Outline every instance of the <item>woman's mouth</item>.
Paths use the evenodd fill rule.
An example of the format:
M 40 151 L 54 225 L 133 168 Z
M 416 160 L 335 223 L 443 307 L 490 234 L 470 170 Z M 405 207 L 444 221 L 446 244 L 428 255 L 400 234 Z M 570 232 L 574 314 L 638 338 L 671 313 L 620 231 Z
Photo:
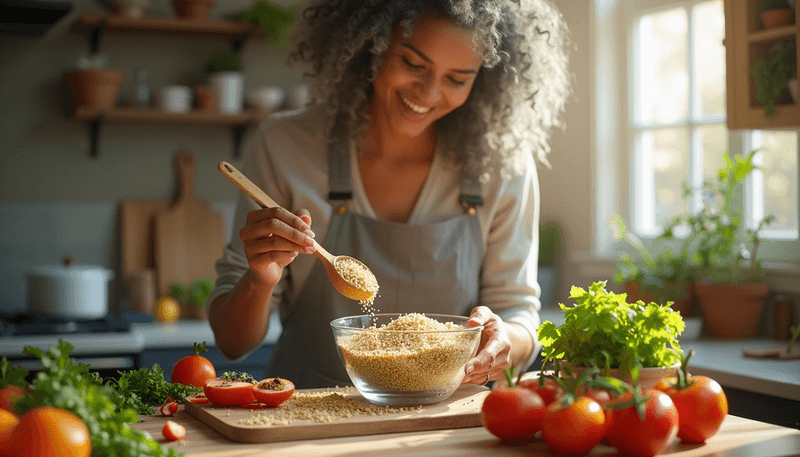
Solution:
M 432 109 L 429 107 L 424 107 L 416 104 L 410 101 L 401 95 L 400 94 L 400 98 L 403 104 L 409 108 L 416 113 L 421 114 L 425 114 Z

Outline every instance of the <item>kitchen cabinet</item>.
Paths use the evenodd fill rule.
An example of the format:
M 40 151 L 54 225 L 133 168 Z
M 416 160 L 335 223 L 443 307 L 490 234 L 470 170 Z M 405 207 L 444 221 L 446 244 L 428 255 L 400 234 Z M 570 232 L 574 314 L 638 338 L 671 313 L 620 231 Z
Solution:
M 91 54 L 96 54 L 104 33 L 160 34 L 168 38 L 172 36 L 190 36 L 213 37 L 230 40 L 232 48 L 237 52 L 246 39 L 259 33 L 255 26 L 241 23 L 233 20 L 211 21 L 192 20 L 176 17 L 150 17 L 134 19 L 116 15 L 86 14 L 79 17 L 73 27 L 73 31 L 87 35 Z M 237 114 L 225 114 L 214 111 L 192 111 L 185 113 L 174 113 L 156 109 L 119 107 L 107 110 L 88 109 L 78 106 L 72 113 L 72 118 L 87 123 L 91 142 L 90 153 L 93 158 L 99 155 L 99 138 L 100 128 L 103 122 L 200 125 L 215 125 L 231 127 L 233 133 L 234 153 L 237 158 L 240 154 L 241 141 L 246 130 L 257 124 L 268 116 L 268 112 L 246 110 Z
M 793 101 L 786 88 L 776 102 L 776 113 L 768 120 L 765 115 L 765 109 L 756 99 L 756 86 L 749 67 L 754 60 L 771 55 L 776 45 L 785 42 L 795 42 L 797 52 L 800 52 L 800 8 L 794 9 L 795 19 L 794 23 L 768 29 L 764 28 L 760 16 L 760 0 L 725 0 L 727 79 L 727 117 L 728 127 L 732 129 L 783 129 L 800 127 L 800 103 Z

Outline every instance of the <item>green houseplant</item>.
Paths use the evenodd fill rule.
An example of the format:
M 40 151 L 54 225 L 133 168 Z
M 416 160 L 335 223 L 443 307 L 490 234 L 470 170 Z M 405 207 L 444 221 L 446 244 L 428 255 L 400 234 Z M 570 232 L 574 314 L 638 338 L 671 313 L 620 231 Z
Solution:
M 256 24 L 265 36 L 268 44 L 279 44 L 285 42 L 288 36 L 287 29 L 294 24 L 296 17 L 296 13 L 293 9 L 280 6 L 274 4 L 268 0 L 256 0 L 250 8 L 244 9 L 228 16 L 228 18 L 244 23 L 249 23 Z
M 796 47 L 793 42 L 786 42 L 780 43 L 769 56 L 756 59 L 751 63 L 750 70 L 757 88 L 756 98 L 765 108 L 765 118 L 771 118 L 776 112 L 775 106 L 782 91 L 787 87 L 790 80 L 797 78 L 797 62 Z
M 760 16 L 765 28 L 771 28 L 789 24 L 794 22 L 794 11 L 786 0 L 761 0 L 759 7 L 760 7 Z
M 745 180 L 756 167 L 752 162 L 757 150 L 745 156 L 731 157 L 727 152 L 723 155 L 725 166 L 719 169 L 716 181 L 706 181 L 703 186 L 704 206 L 697 214 L 679 216 L 673 219 L 665 230 L 663 238 L 674 238 L 676 227 L 687 226 L 690 234 L 684 241 L 684 247 L 693 257 L 695 264 L 695 290 L 701 304 L 710 335 L 724 338 L 753 337 L 756 333 L 769 286 L 764 282 L 761 262 L 757 257 L 760 241 L 759 232 L 774 221 L 774 215 L 769 215 L 757 223 L 754 228 L 745 228 L 743 211 L 739 210 L 735 204 L 741 194 L 740 188 Z M 691 191 L 686 189 L 686 197 Z
M 181 304 L 181 316 L 198 319 L 205 319 L 205 305 L 208 297 L 213 289 L 214 284 L 213 280 L 200 278 L 193 281 L 187 284 L 176 281 L 170 284 L 169 291 L 169 295 Z
M 592 283 L 588 290 L 573 286 L 569 298 L 577 302 L 574 306 L 559 305 L 564 313 L 565 323 L 558 327 L 550 321 L 543 322 L 537 332 L 539 340 L 543 344 L 542 355 L 545 365 L 553 361 L 558 368 L 565 362 L 574 368 L 588 368 L 594 365 L 616 370 L 616 377 L 638 383 L 643 369 L 655 369 L 655 379 L 659 379 L 675 368 L 681 361 L 678 337 L 684 328 L 684 322 L 679 313 L 655 303 L 645 303 L 641 301 L 628 304 L 626 294 L 618 294 L 605 290 L 606 281 Z
M 684 317 L 691 316 L 693 312 L 694 298 L 693 284 L 695 267 L 685 245 L 677 254 L 668 247 L 660 250 L 656 255 L 651 254 L 639 237 L 629 230 L 620 216 L 615 213 L 609 224 L 617 241 L 623 240 L 633 247 L 639 256 L 637 261 L 627 252 L 620 257 L 614 279 L 617 284 L 622 284 L 631 301 L 642 300 L 646 302 L 654 301 L 664 305 L 671 303 L 671 307 Z M 658 242 L 664 239 L 662 234 L 654 241 Z
M 220 112 L 230 114 L 238 113 L 242 110 L 244 97 L 244 79 L 238 54 L 231 50 L 223 49 L 215 52 L 208 60 L 205 67 L 205 71 L 208 76 L 208 84 L 215 90 L 218 95 L 218 103 L 217 107 Z

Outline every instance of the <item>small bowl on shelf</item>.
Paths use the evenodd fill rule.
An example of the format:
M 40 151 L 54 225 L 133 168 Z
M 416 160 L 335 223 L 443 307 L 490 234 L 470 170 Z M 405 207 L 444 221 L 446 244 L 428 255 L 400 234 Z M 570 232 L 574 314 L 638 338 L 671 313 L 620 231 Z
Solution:
M 251 89 L 247 95 L 247 102 L 251 107 L 261 111 L 267 111 L 272 112 L 279 108 L 283 103 L 285 99 L 285 92 L 281 87 L 275 86 L 264 86 Z
M 431 314 L 395 314 L 388 313 L 345 317 L 333 320 L 331 325 L 340 357 L 354 386 L 365 399 L 375 404 L 397 407 L 426 405 L 440 402 L 450 397 L 460 385 L 465 375 L 465 363 L 477 353 L 483 326 L 472 327 L 466 326 L 469 318 L 462 316 Z

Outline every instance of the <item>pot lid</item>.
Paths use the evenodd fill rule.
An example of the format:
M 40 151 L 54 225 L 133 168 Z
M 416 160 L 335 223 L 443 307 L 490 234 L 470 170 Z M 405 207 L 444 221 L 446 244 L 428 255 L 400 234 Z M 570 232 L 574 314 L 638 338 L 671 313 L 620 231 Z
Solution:
M 106 281 L 112 279 L 114 275 L 113 271 L 100 265 L 82 264 L 74 263 L 72 256 L 66 256 L 62 265 L 50 265 L 35 267 L 30 271 L 30 276 L 37 276 L 57 278 L 70 279 L 82 278 L 86 279 L 93 278 L 99 278 Z

